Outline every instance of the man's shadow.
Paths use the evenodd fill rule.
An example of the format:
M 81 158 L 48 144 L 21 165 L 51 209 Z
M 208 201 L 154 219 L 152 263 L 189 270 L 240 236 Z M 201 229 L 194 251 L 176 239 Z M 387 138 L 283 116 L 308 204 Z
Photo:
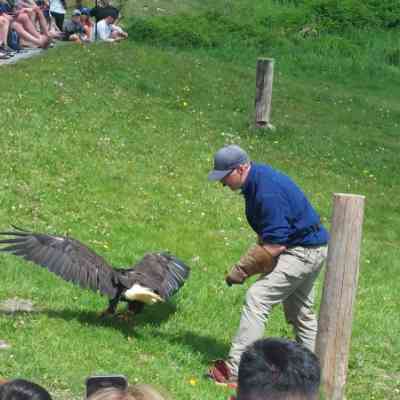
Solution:
M 181 334 L 170 334 L 158 331 L 154 333 L 154 335 L 174 345 L 177 345 L 185 347 L 192 353 L 201 358 L 201 362 L 208 365 L 213 360 L 226 357 L 230 348 L 230 344 L 219 340 L 212 336 L 198 334 L 191 331 L 186 331 Z

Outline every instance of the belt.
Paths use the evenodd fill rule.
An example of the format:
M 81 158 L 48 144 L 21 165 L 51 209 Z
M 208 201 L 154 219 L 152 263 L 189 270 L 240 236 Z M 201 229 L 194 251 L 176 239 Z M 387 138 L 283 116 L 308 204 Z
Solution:
M 302 239 L 311 233 L 315 233 L 319 231 L 321 226 L 321 225 L 319 222 L 318 224 L 314 224 L 295 232 L 291 235 L 288 236 L 289 242 L 291 242 L 295 240 Z

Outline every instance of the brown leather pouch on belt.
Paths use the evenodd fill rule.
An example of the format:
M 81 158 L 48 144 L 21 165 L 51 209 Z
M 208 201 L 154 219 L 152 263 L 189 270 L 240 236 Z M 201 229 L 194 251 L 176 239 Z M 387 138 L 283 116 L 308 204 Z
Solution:
M 276 260 L 263 246 L 257 245 L 249 249 L 246 255 L 242 256 L 239 262 L 233 266 L 230 272 L 226 277 L 226 281 L 229 286 L 233 284 L 241 284 L 249 277 L 256 274 L 266 274 L 271 272 L 274 268 L 276 263 Z

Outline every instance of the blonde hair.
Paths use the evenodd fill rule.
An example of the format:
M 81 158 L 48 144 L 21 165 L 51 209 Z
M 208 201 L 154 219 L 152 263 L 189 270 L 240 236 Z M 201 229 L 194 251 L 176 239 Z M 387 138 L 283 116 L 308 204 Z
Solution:
M 135 400 L 169 400 L 169 396 L 168 398 L 164 393 L 162 394 L 156 389 L 152 386 L 147 384 L 136 384 L 138 385 L 129 386 L 128 388 L 128 392 L 133 396 Z
M 136 400 L 136 398 L 130 393 L 126 391 L 117 388 L 111 387 L 107 387 L 109 388 L 102 389 L 95 392 L 91 395 L 89 396 L 88 400 Z

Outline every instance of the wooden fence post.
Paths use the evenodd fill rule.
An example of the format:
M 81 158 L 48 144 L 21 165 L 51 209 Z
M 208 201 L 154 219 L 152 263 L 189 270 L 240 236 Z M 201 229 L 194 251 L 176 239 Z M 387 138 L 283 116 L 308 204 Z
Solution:
M 274 126 L 270 122 L 273 77 L 274 63 L 274 59 L 266 58 L 259 58 L 257 62 L 256 79 L 255 113 L 255 124 L 256 128 L 261 128 L 274 129 Z
M 350 346 L 353 311 L 353 307 L 358 284 L 359 264 L 365 197 L 360 195 L 342 194 L 334 194 L 334 200 L 330 242 L 328 252 L 326 272 L 319 317 L 319 326 L 316 344 L 316 353 L 320 360 L 322 371 L 322 383 L 326 400 L 342 400 L 344 396 L 344 388 L 346 379 Z

